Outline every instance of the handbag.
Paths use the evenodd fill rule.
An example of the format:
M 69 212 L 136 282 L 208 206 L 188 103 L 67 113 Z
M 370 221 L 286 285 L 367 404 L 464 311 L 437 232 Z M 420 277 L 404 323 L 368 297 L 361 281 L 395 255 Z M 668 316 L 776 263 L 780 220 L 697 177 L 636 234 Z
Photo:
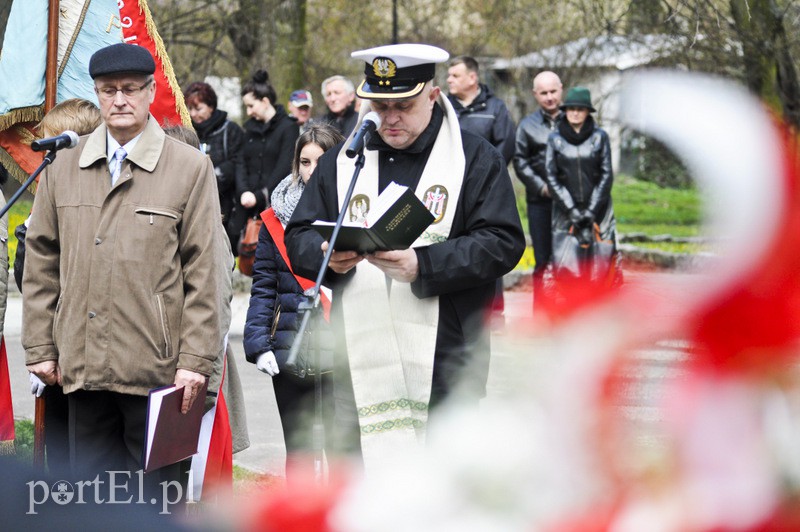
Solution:
M 241 234 L 238 246 L 238 268 L 242 274 L 252 277 L 256 249 L 258 242 L 258 236 L 263 223 L 260 217 L 248 218 L 246 225 Z
M 325 342 L 331 339 L 323 339 L 316 342 L 312 341 L 314 332 L 313 331 L 318 328 L 320 316 L 312 316 L 308 326 L 305 331 L 298 351 L 295 366 L 286 365 L 285 368 L 288 372 L 299 378 L 304 378 L 308 376 L 314 376 L 316 371 L 313 359 L 314 357 L 314 349 L 321 349 Z M 279 300 L 276 301 L 272 324 L 270 330 L 270 334 L 272 345 L 277 345 L 278 341 L 277 337 L 279 320 L 281 316 L 281 305 Z M 324 350 L 320 354 L 321 374 L 332 371 L 332 360 L 330 352 Z M 290 348 L 296 340 L 296 330 L 288 347 Z
M 583 245 L 575 234 L 575 227 L 571 226 L 569 230 L 556 232 L 553 236 L 553 265 L 555 278 L 568 276 L 575 277 L 582 277 L 599 282 L 607 280 L 613 275 L 613 267 L 616 250 L 614 242 L 610 240 L 602 240 L 599 225 L 595 223 L 592 230 L 593 238 L 591 242 Z
M 615 266 L 615 258 L 616 248 L 614 242 L 610 240 L 604 240 L 601 238 L 599 226 L 594 223 L 594 239 L 591 244 L 590 261 L 591 259 L 590 272 L 592 281 L 601 282 L 610 281 L 614 274 Z
M 558 231 L 553 234 L 553 273 L 555 278 L 570 277 L 577 277 L 581 276 L 581 262 L 585 260 L 585 256 L 587 255 L 586 248 L 582 247 L 577 237 L 574 233 L 574 227 L 570 226 L 569 231 Z

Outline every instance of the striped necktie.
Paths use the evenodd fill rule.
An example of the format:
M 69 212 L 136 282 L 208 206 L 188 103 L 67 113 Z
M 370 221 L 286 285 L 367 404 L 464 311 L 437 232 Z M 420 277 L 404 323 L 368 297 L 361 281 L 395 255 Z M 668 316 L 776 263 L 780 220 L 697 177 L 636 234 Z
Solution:
M 123 147 L 119 147 L 114 154 L 114 158 L 111 164 L 111 183 L 112 187 L 115 185 L 120 175 L 121 168 L 123 160 L 127 157 L 127 153 Z

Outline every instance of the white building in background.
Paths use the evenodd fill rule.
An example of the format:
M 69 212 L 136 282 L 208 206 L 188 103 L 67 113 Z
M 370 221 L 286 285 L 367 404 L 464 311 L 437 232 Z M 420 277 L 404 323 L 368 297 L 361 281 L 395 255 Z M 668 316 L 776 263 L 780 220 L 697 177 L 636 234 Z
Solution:
M 228 119 L 238 123 L 242 122 L 243 115 L 242 110 L 242 102 L 240 92 L 241 88 L 241 84 L 238 77 L 227 77 L 207 76 L 204 81 L 213 87 L 217 94 L 218 100 L 218 108 L 228 113 Z

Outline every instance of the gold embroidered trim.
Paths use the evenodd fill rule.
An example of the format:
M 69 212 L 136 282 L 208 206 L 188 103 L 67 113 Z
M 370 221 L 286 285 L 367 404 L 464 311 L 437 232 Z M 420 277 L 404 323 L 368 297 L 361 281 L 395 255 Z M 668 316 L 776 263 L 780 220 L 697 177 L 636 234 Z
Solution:
M 174 71 L 166 51 L 163 41 L 158 32 L 150 11 L 145 0 L 139 0 L 139 5 L 140 13 L 144 13 L 145 19 L 145 23 L 148 33 L 155 43 L 156 53 L 162 64 L 163 70 L 175 98 L 176 109 L 181 119 L 184 126 L 191 127 L 191 120 L 183 96 L 182 91 L 177 82 Z

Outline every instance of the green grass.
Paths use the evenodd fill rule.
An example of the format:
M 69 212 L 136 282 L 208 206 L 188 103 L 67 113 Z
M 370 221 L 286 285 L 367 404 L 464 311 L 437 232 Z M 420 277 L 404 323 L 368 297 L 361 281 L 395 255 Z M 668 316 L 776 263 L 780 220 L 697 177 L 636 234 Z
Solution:
M 634 233 L 643 233 L 650 236 L 669 234 L 675 237 L 691 237 L 701 235 L 701 225 L 652 224 L 624 223 L 617 222 L 618 232 L 627 234 Z
M 668 252 L 685 254 L 687 253 L 694 254 L 711 250 L 711 246 L 703 243 L 689 243 L 667 242 L 647 242 L 643 243 L 636 243 L 635 246 L 650 249 L 656 249 Z
M 701 200 L 698 191 L 694 189 L 675 189 L 663 188 L 655 184 L 639 180 L 626 176 L 619 176 L 615 181 L 612 191 L 618 230 L 619 233 L 642 232 L 649 235 L 670 234 L 674 236 L 694 236 L 698 234 L 701 222 Z
M 11 207 L 8 213 L 9 218 L 8 223 L 9 240 L 8 241 L 9 263 L 13 268 L 14 258 L 16 254 L 17 240 L 13 234 L 16 227 L 24 222 L 30 213 L 32 204 L 32 201 L 24 201 L 20 200 Z
M 696 189 L 676 189 L 664 188 L 656 184 L 640 180 L 624 175 L 618 175 L 615 179 L 612 191 L 618 233 L 643 233 L 650 236 L 667 234 L 677 237 L 697 236 L 701 234 L 701 219 L 702 207 L 700 195 Z M 658 242 L 659 243 L 637 243 L 636 246 L 651 248 L 677 253 L 695 253 L 708 250 L 708 246 L 703 244 Z M 524 188 L 515 177 L 514 184 L 517 206 L 524 230 L 528 232 L 527 211 Z M 533 268 L 534 263 L 532 250 L 529 246 L 515 270 L 528 270 Z
M 32 464 L 33 460 L 34 434 L 34 424 L 32 420 L 21 419 L 15 421 L 15 457 L 26 464 Z

